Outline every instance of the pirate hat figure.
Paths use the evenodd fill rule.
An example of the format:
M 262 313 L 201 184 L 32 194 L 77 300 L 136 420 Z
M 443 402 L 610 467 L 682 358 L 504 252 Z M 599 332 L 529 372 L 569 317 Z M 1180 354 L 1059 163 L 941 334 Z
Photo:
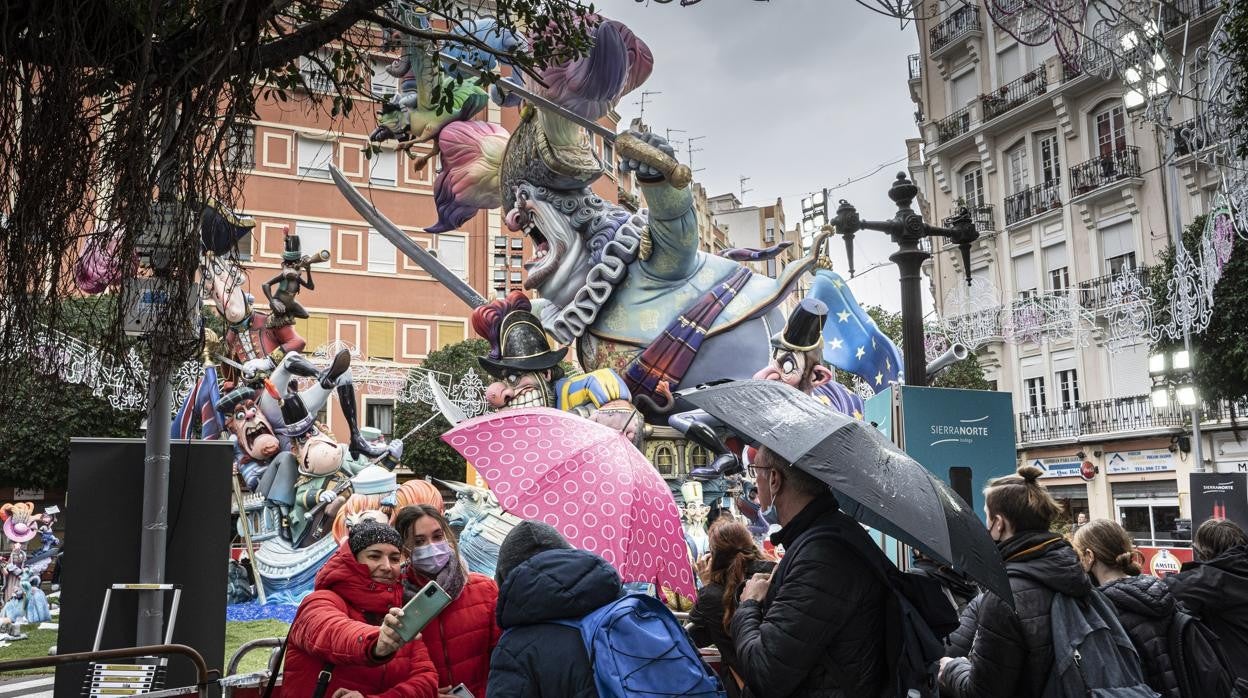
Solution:
M 490 342 L 491 348 L 489 355 L 477 358 L 484 371 L 499 379 L 509 373 L 527 373 L 557 368 L 567 353 L 567 348 L 552 348 L 550 341 L 538 318 L 530 312 L 531 306 L 529 300 L 522 292 L 513 291 L 506 299 L 489 303 L 474 310 L 472 320 L 474 330 Z
M 286 396 L 281 405 L 281 409 L 284 425 L 276 429 L 279 433 L 292 437 L 302 436 L 313 428 L 316 416 L 310 413 L 297 393 L 291 393 Z
M 227 415 L 236 407 L 241 403 L 250 400 L 254 400 L 256 396 L 256 391 L 250 387 L 244 386 L 239 386 L 228 392 L 218 400 L 215 407 L 218 412 L 223 415 Z
M 817 299 L 808 297 L 802 300 L 788 318 L 782 331 L 772 336 L 771 345 L 777 349 L 785 349 L 796 352 L 806 352 L 822 346 L 824 342 L 822 334 L 828 312 L 826 304 Z
M 302 256 L 301 249 L 301 242 L 298 234 L 287 234 L 285 237 L 285 248 L 282 255 L 283 262 L 296 262 L 300 260 Z

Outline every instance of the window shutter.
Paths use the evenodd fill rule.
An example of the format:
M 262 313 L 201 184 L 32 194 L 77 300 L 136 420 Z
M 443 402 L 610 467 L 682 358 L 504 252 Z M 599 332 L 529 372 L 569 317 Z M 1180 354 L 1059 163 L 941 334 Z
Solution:
M 368 357 L 376 359 L 393 359 L 395 355 L 395 321 L 390 319 L 369 319 L 367 323 L 368 343 L 366 348 Z

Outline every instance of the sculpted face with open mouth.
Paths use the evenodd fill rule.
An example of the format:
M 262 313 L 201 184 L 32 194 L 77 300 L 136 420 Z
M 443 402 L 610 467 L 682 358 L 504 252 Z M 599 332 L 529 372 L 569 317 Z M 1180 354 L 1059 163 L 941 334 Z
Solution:
M 255 461 L 264 461 L 270 459 L 276 455 L 280 447 L 279 442 L 266 418 L 253 401 L 247 400 L 238 405 L 230 416 L 228 427 L 235 435 L 243 451 Z
M 529 185 L 520 185 L 515 190 L 516 202 L 505 218 L 506 225 L 511 231 L 523 232 L 529 237 L 534 251 L 532 255 L 522 266 L 529 272 L 523 287 L 527 290 L 536 290 L 546 299 L 559 306 L 568 305 L 584 283 L 586 273 L 590 265 L 590 255 L 580 235 L 569 226 L 566 215 L 561 215 L 551 204 L 536 198 L 531 194 Z
M 486 391 L 486 400 L 494 411 L 527 407 L 552 407 L 554 402 L 549 380 L 551 373 L 549 370 L 540 372 L 509 373 L 489 385 Z

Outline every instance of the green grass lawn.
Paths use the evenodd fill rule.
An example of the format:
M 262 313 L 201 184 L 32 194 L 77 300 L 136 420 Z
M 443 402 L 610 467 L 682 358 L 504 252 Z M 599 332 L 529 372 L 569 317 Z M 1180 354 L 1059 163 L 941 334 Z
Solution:
M 284 637 L 289 627 L 286 623 L 275 620 L 252 621 L 227 623 L 224 659 L 227 663 L 236 650 L 244 643 L 251 640 L 270 637 Z M 57 630 L 38 630 L 33 628 L 26 631 L 29 636 L 26 640 L 11 642 L 9 646 L 0 648 L 0 660 L 4 660 L 47 656 L 48 648 L 57 643 Z M 238 669 L 238 673 L 248 673 L 262 670 L 267 666 L 269 651 L 265 649 L 257 649 L 244 657 Z M 53 673 L 52 668 L 40 668 L 0 674 L 6 678 L 14 676 L 48 674 Z

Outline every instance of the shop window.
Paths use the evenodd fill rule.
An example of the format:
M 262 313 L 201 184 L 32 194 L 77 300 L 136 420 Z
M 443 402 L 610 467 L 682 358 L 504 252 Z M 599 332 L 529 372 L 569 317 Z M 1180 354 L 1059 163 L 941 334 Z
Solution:
M 1157 500 L 1116 500 L 1118 520 L 1133 538 L 1137 546 L 1162 547 L 1189 544 L 1178 532 L 1180 516 L 1180 512 L 1177 499 L 1159 499 Z

